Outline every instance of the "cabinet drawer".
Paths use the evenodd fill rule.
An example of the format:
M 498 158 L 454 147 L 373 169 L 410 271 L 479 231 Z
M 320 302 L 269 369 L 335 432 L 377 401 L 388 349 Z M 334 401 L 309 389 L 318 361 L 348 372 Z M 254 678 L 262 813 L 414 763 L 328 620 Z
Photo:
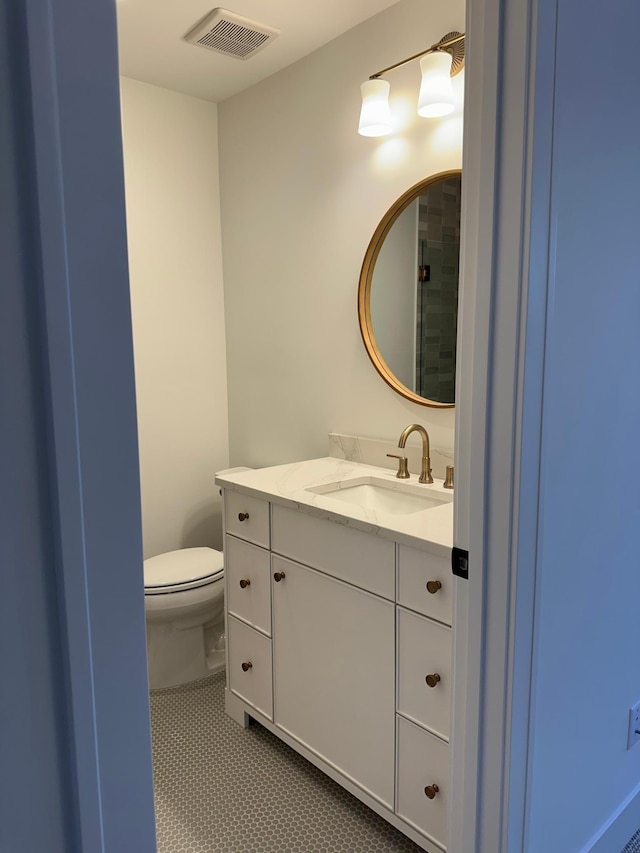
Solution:
M 443 625 L 399 607 L 397 611 L 398 649 L 397 665 L 398 679 L 398 712 L 431 729 L 441 736 L 448 739 L 450 731 L 452 670 L 452 654 L 451 629 Z M 427 677 L 434 686 L 428 686 Z
M 438 557 L 428 552 L 400 544 L 398 554 L 398 603 L 448 625 L 452 625 L 453 595 L 454 585 L 451 571 L 450 558 Z
M 273 716 L 271 642 L 268 638 L 229 615 L 227 623 L 229 655 L 228 653 L 229 683 L 231 691 L 251 705 L 271 720 Z
M 225 489 L 225 521 L 226 531 L 236 536 L 266 548 L 270 546 L 269 529 L 269 503 L 262 499 Z
M 442 847 L 447 847 L 447 816 L 449 796 L 449 754 L 448 745 L 433 735 L 398 716 L 397 721 L 398 748 L 397 757 L 397 789 L 396 814 L 405 820 Z M 433 799 L 428 798 L 425 789 L 437 786 L 438 790 Z
M 230 614 L 248 623 L 253 627 L 270 636 L 271 626 L 270 553 L 259 547 L 228 535 L 225 539 L 225 572 L 227 609 Z
M 330 521 L 274 504 L 272 508 L 272 547 L 273 551 L 353 584 L 390 600 L 395 598 L 395 544 L 388 540 Z

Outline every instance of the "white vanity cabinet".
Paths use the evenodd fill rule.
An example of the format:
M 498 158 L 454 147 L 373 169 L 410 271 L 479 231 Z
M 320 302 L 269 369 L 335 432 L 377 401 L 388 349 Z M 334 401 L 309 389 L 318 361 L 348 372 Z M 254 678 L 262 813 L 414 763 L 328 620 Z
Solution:
M 227 712 L 243 725 L 253 716 L 430 853 L 445 850 L 449 793 L 449 745 L 451 706 L 452 580 L 447 558 L 379 536 L 298 508 L 224 489 L 227 646 Z

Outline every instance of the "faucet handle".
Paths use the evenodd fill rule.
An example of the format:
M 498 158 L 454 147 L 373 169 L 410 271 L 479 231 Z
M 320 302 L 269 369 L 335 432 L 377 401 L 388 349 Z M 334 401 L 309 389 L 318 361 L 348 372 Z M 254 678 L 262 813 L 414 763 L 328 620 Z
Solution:
M 408 479 L 410 476 L 407 465 L 408 465 L 407 458 L 406 456 L 399 455 L 388 453 L 386 457 L 397 459 L 399 460 L 399 468 L 396 477 L 402 479 Z

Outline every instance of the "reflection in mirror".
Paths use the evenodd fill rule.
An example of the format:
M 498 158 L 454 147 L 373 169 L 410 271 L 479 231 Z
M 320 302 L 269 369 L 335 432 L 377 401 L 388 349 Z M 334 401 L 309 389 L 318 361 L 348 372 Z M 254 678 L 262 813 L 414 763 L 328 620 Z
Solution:
M 425 405 L 443 407 L 454 405 L 455 394 L 456 340 L 460 231 L 461 172 L 450 172 L 426 180 L 404 194 L 381 221 L 367 251 L 360 280 L 359 303 L 360 324 L 366 348 L 376 368 L 390 385 L 406 397 Z

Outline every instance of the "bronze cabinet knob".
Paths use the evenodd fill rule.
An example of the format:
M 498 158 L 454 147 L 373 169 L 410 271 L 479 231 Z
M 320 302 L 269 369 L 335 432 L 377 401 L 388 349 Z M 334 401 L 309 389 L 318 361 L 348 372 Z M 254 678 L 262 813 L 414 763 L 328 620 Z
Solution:
M 439 792 L 439 786 L 436 784 L 425 787 L 424 792 L 428 799 L 433 800 Z
M 426 676 L 425 680 L 427 684 L 430 688 L 434 688 L 441 681 L 441 677 L 438 673 L 434 673 Z
M 286 576 L 284 572 L 275 572 L 273 576 L 275 581 L 275 582 L 279 582 L 283 580 Z
M 244 512 L 240 512 L 238 516 L 239 521 L 242 522 L 249 519 L 249 513 Z
M 240 588 L 244 589 L 249 586 L 250 586 L 251 582 L 250 579 L 241 579 L 239 582 Z
M 430 594 L 434 594 L 438 592 L 442 587 L 442 583 L 438 580 L 432 581 L 427 582 L 426 587 Z
M 248 662 L 244 662 L 240 665 L 242 666 L 242 670 L 245 672 L 249 671 L 252 667 L 253 666 L 251 661 L 246 661 Z

